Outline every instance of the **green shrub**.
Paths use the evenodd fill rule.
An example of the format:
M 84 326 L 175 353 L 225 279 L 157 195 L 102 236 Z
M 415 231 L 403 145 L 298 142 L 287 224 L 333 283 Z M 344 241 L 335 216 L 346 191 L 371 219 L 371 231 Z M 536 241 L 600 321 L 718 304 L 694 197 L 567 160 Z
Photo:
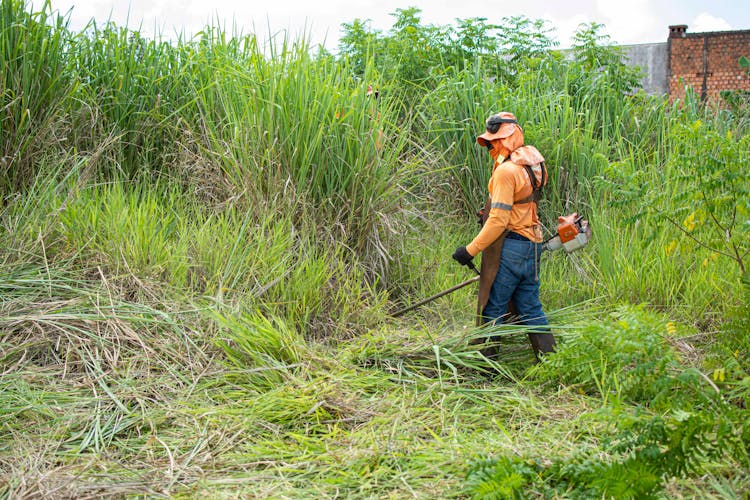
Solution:
M 704 473 L 715 462 L 728 461 L 743 469 L 749 464 L 747 445 L 749 433 L 748 411 L 720 402 L 717 397 L 711 407 L 699 412 L 672 411 L 661 415 L 651 415 L 637 411 L 623 411 L 607 407 L 592 416 L 613 427 L 613 433 L 604 436 L 596 450 L 578 453 L 571 456 L 530 458 L 504 456 L 476 461 L 470 464 L 464 490 L 474 498 L 524 498 L 532 492 L 544 491 L 545 496 L 581 498 L 657 498 L 663 490 L 667 480 L 676 477 L 680 478 Z
M 674 332 L 676 327 L 661 317 L 641 307 L 622 307 L 613 313 L 608 321 L 591 323 L 582 328 L 579 333 L 573 333 L 566 337 L 555 354 L 548 357 L 545 362 L 532 368 L 530 376 L 538 380 L 559 382 L 564 384 L 577 386 L 581 392 L 601 397 L 605 401 L 625 401 L 649 405 L 661 402 L 675 403 L 674 397 L 697 381 L 697 374 L 681 365 L 679 356 L 671 344 L 670 332 Z

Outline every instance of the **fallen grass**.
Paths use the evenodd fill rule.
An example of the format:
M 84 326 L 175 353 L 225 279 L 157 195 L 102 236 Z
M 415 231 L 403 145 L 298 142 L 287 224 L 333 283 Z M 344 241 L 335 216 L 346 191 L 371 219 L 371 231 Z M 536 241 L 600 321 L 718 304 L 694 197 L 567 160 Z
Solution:
M 2 333 L 2 448 L 0 452 L 3 492 L 9 496 L 59 496 L 94 497 L 103 494 L 232 494 L 296 496 L 318 493 L 324 496 L 445 495 L 459 490 L 465 461 L 476 452 L 531 446 L 520 435 L 531 435 L 537 447 L 546 427 L 559 425 L 555 415 L 548 415 L 546 397 L 504 376 L 500 378 L 458 338 L 442 338 L 437 345 L 433 336 L 445 337 L 449 332 L 382 330 L 382 338 L 360 337 L 334 347 L 298 339 L 289 344 L 244 343 L 250 330 L 271 338 L 281 325 L 243 315 L 230 322 L 198 308 L 184 312 L 170 303 L 148 306 L 126 301 L 109 280 L 75 281 L 59 270 L 41 278 L 29 269 L 13 277 L 3 276 L 3 294 L 14 298 L 4 302 L 0 322 Z M 557 415 L 567 418 L 582 411 L 580 396 L 554 395 Z M 384 353 L 372 344 L 398 335 L 405 341 L 402 352 Z M 204 325 L 201 334 L 186 325 Z M 400 372 L 389 369 L 388 364 L 403 366 Z M 379 356 L 376 363 L 367 352 Z
M 92 341 L 83 334 L 44 336 L 36 343 L 21 342 L 18 351 L 9 351 L 11 336 L 22 336 L 25 327 L 44 328 L 53 324 L 21 315 L 3 316 L 2 443 L 0 458 L 4 495 L 93 497 L 113 495 L 329 497 L 461 497 L 466 464 L 478 455 L 571 456 L 597 448 L 609 425 L 592 417 L 602 400 L 563 386 L 551 390 L 524 376 L 531 357 L 523 331 L 508 334 L 506 347 L 517 352 L 495 366 L 481 359 L 459 329 L 386 329 L 332 346 L 320 343 L 298 343 L 294 355 L 260 356 L 252 363 L 236 363 L 219 341 L 228 324 L 207 319 L 200 351 L 175 349 L 189 344 L 185 319 L 194 325 L 198 313 L 160 312 L 147 329 L 140 329 L 139 341 L 119 343 L 118 356 L 101 356 L 111 361 L 105 366 L 90 355 Z M 51 329 L 104 331 L 107 319 L 80 310 Z M 119 320 L 122 329 L 143 319 L 148 309 Z M 695 482 L 671 483 L 671 491 L 690 491 Z M 271 380 L 259 377 L 267 368 L 277 375 Z M 246 324 L 228 330 L 244 336 Z M 58 358 L 56 363 L 40 359 L 41 354 Z M 99 352 L 104 353 L 108 342 L 102 338 Z M 161 336 L 162 329 L 172 332 L 173 336 Z
M 597 407 L 598 400 L 566 390 L 540 390 L 522 379 L 531 357 L 523 331 L 509 331 L 506 348 L 517 353 L 494 365 L 465 341 L 474 333 L 455 328 L 384 329 L 334 345 L 306 342 L 280 323 L 252 315 L 225 315 L 200 308 L 185 311 L 169 303 L 148 306 L 126 301 L 109 280 L 74 281 L 52 272 L 35 280 L 32 271 L 3 280 L 3 291 L 15 297 L 2 308 L 2 443 L 1 455 L 3 495 L 96 497 L 104 494 L 244 496 L 450 497 L 460 495 L 466 463 L 477 455 L 501 453 L 522 456 L 546 450 L 560 455 L 596 447 L 601 424 L 586 425 L 580 418 Z

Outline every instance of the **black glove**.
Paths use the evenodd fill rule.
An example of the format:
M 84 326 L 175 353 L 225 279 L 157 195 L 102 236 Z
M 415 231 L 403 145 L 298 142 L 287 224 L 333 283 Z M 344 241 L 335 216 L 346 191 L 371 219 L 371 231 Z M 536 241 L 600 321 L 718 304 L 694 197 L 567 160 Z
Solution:
M 465 246 L 461 246 L 456 249 L 452 256 L 458 263 L 465 266 L 469 266 L 471 264 L 473 257 L 467 251 Z

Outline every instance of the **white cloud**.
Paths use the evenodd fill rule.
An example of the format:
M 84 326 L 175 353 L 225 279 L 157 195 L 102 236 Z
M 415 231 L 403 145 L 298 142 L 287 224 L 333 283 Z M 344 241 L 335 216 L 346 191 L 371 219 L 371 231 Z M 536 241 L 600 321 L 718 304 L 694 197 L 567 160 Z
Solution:
M 190 35 L 219 20 L 228 31 L 235 25 L 244 35 L 253 32 L 263 39 L 272 31 L 288 30 L 294 39 L 304 29 L 315 43 L 327 38 L 327 47 L 335 49 L 341 33 L 341 24 L 359 18 L 372 20 L 372 28 L 386 30 L 392 26 L 394 18 L 389 15 L 399 8 L 415 6 L 421 9 L 423 23 L 450 24 L 457 18 L 486 17 L 490 23 L 498 23 L 505 16 L 523 15 L 533 19 L 549 20 L 562 47 L 570 46 L 571 37 L 581 23 L 597 22 L 605 25 L 604 33 L 609 35 L 614 43 L 626 44 L 666 41 L 667 25 L 675 23 L 665 5 L 677 4 L 675 0 L 567 0 L 563 3 L 546 0 L 524 0 L 522 4 L 485 0 L 325 0 L 53 0 L 53 7 L 63 12 L 74 6 L 70 28 L 79 29 L 93 16 L 101 23 L 110 15 L 117 25 L 124 26 L 129 13 L 128 27 L 141 29 L 146 36 L 153 36 L 154 29 L 167 38 L 180 31 Z M 699 14 L 690 26 L 690 31 L 707 31 L 732 29 L 724 19 L 731 18 L 735 23 L 746 24 L 747 14 L 741 9 L 736 15 L 728 13 L 725 2 L 723 10 L 705 7 L 706 12 Z M 687 7 L 679 13 L 686 18 L 693 17 L 697 11 Z
M 589 16 L 584 14 L 575 14 L 571 16 L 563 17 L 557 17 L 548 13 L 544 13 L 543 19 L 549 20 L 549 26 L 554 28 L 553 36 L 560 42 L 559 48 L 567 48 L 572 46 L 573 42 L 573 37 L 581 24 L 588 24 L 594 20 Z
M 701 32 L 722 31 L 733 30 L 729 22 L 722 18 L 716 17 L 706 12 L 702 12 L 696 16 L 689 28 L 690 32 Z
M 652 37 L 660 27 L 653 0 L 630 0 L 624 1 L 596 0 L 596 13 L 606 27 L 605 32 L 610 35 L 613 42 L 624 44 L 636 43 Z

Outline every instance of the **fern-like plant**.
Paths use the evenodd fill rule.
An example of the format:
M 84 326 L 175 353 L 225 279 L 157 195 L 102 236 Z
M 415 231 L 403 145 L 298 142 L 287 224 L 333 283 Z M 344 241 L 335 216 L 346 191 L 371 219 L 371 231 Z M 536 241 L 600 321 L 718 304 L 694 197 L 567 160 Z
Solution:
M 524 487 L 531 483 L 535 474 L 534 470 L 528 465 L 516 459 L 501 456 L 497 458 L 485 458 L 477 459 L 470 465 L 466 480 L 465 493 L 475 500 L 520 499 L 525 498 Z

